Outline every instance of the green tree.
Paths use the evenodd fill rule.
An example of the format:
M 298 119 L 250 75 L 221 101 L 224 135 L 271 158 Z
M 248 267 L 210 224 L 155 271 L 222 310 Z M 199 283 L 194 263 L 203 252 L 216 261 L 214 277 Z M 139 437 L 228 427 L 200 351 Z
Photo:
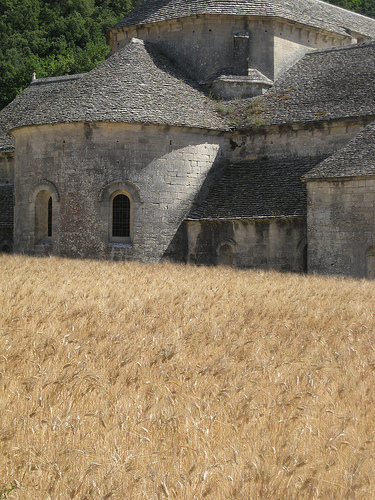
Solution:
M 330 3 L 358 13 L 372 17 L 375 17 L 375 0 L 325 0 Z
M 39 78 L 89 71 L 103 60 L 109 51 L 106 41 L 106 30 L 115 24 L 131 10 L 139 0 L 0 0 L 0 110 L 30 83 L 34 70 Z

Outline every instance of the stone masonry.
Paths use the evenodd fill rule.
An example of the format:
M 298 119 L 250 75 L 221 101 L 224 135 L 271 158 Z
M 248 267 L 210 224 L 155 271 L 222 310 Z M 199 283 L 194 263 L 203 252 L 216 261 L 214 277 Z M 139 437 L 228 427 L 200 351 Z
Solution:
M 321 272 L 375 278 L 375 229 L 374 225 L 375 141 L 375 21 L 318 0 L 143 0 L 133 11 L 107 33 L 112 55 L 89 73 L 37 79 L 0 113 L 0 250 L 32 254 L 148 261 L 166 259 L 209 265 L 226 265 L 297 272 Z

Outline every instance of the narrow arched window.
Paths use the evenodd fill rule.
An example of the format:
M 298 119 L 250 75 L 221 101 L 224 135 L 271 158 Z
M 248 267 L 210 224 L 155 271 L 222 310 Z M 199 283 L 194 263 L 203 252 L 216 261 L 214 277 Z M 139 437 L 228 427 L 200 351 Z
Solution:
M 126 195 L 122 194 L 118 194 L 113 198 L 112 207 L 112 237 L 130 237 L 130 199 Z
M 50 238 L 52 235 L 52 198 L 49 192 L 45 190 L 40 190 L 35 199 L 35 232 L 36 240 L 40 241 L 46 238 Z
M 228 266 L 232 266 L 233 264 L 233 251 L 232 247 L 228 244 L 225 244 L 220 246 L 218 253 L 218 264 L 221 265 Z
M 231 241 L 227 241 L 223 240 L 218 246 L 216 250 L 217 254 L 217 263 L 218 265 L 229 266 L 233 266 L 234 264 L 234 259 L 235 247 L 236 243 L 232 240 Z
M 50 237 L 52 237 L 52 198 L 51 195 L 48 201 L 48 223 L 47 221 L 48 227 L 47 232 L 48 232 L 47 236 Z

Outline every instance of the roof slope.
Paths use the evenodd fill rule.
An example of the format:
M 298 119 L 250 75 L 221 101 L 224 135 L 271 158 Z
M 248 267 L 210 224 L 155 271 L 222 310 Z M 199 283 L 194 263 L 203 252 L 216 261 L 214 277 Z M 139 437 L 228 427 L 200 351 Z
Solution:
M 219 14 L 274 17 L 286 19 L 310 26 L 345 35 L 349 34 L 347 30 L 375 38 L 375 20 L 359 14 L 354 13 L 319 0 L 193 0 L 144 0 L 127 16 L 115 26 L 115 28 L 150 23 L 172 19 L 188 17 L 192 15 L 211 14 Z
M 151 43 L 133 39 L 130 43 L 89 73 L 69 77 L 41 79 L 35 81 L 6 108 L 4 112 L 10 129 L 23 126 L 43 124 L 78 122 L 117 122 L 163 124 L 214 129 L 225 129 L 225 124 L 215 111 L 215 104 L 205 97 L 196 84 L 177 68 Z
M 219 181 L 213 188 L 203 203 L 191 212 L 187 219 L 199 220 L 201 219 L 220 220 L 279 218 L 306 217 L 307 204 L 306 197 L 306 186 L 301 181 L 301 177 L 321 161 L 323 157 L 313 158 L 305 158 L 269 159 L 249 161 L 242 164 L 232 164 L 227 167 Z
M 375 41 L 366 43 L 351 45 L 308 53 L 282 76 L 257 104 L 254 109 L 254 101 L 243 101 L 240 105 L 243 117 L 250 114 L 256 112 L 258 117 L 266 124 L 277 124 L 300 123 L 326 121 L 351 117 L 375 116 L 375 94 L 374 90 L 375 72 Z
M 11 107 L 7 107 L 0 111 L 0 153 L 9 152 L 14 152 L 14 140 L 6 135 L 7 134 L 8 126 L 9 119 L 11 115 L 10 111 Z
M 364 130 L 359 133 L 343 148 L 325 160 L 303 177 L 306 179 L 329 178 L 336 178 L 372 175 L 375 175 L 375 122 L 366 127 Z

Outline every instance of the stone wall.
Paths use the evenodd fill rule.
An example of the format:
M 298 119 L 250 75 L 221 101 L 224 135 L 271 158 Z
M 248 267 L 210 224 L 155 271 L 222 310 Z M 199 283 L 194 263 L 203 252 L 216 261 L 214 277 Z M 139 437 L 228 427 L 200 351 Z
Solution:
M 170 246 L 177 231 L 194 202 L 198 202 L 210 181 L 210 171 L 218 171 L 226 156 L 226 140 L 210 132 L 173 127 L 100 123 L 60 125 L 25 127 L 13 131 L 16 145 L 15 206 L 15 251 L 31 253 L 52 253 L 66 256 L 110 258 L 118 259 L 159 260 Z M 110 236 L 111 198 L 116 192 L 125 192 L 132 200 L 132 236 L 130 242 L 112 241 Z M 43 193 L 52 197 L 53 208 L 52 213 L 53 225 L 52 238 L 36 239 L 35 214 Z
M 248 68 L 256 69 L 272 80 L 289 67 L 307 51 L 316 48 L 327 48 L 337 45 L 351 43 L 352 39 L 350 36 L 345 37 L 281 20 L 275 21 L 265 18 L 255 18 L 244 16 L 208 15 L 201 15 L 133 27 L 129 27 L 117 30 L 111 30 L 108 41 L 112 48 L 112 53 L 128 43 L 133 36 L 156 43 L 160 47 L 185 70 L 198 80 L 203 80 L 225 68 L 233 68 L 236 75 L 236 68 L 241 67 L 246 64 Z M 235 61 L 234 34 L 239 31 L 246 31 L 249 35 L 247 62 Z
M 313 124 L 298 124 L 287 126 L 262 127 L 261 125 L 251 133 L 238 133 L 233 135 L 230 162 L 239 162 L 264 157 L 292 157 L 314 157 L 331 155 L 343 147 L 366 125 L 371 122 L 372 118 L 364 119 L 351 119 L 332 122 L 324 122 Z
M 295 219 L 291 218 L 250 221 L 187 221 L 188 241 L 188 261 L 197 263 L 211 265 L 232 260 L 233 266 L 259 268 L 298 272 L 314 269 L 310 266 L 311 252 L 307 255 L 307 236 L 306 219 Z M 265 158 L 280 159 L 280 163 L 289 158 L 324 157 L 332 154 L 346 144 L 363 126 L 362 121 L 344 120 L 340 122 L 319 124 L 316 128 L 300 126 L 277 127 L 261 130 L 256 133 L 233 135 L 229 157 L 231 162 L 242 162 Z
M 302 26 L 294 23 L 281 20 L 273 22 L 274 44 L 274 78 L 275 80 L 285 71 L 289 68 L 307 52 L 314 49 L 324 49 L 341 45 L 351 44 L 353 40 L 350 36 L 345 37 L 341 35 L 337 35 L 320 30 Z
M 15 206 L 15 251 L 37 254 L 53 253 L 66 256 L 155 261 L 165 257 L 204 264 L 229 263 L 239 267 L 255 267 L 301 272 L 306 266 L 303 253 L 306 243 L 306 219 L 287 218 L 251 221 L 184 221 L 193 206 L 202 200 L 227 162 L 244 162 L 264 157 L 280 159 L 332 154 L 351 139 L 362 126 L 362 122 L 343 121 L 315 128 L 279 127 L 247 134 L 225 134 L 174 127 L 107 123 L 47 125 L 21 128 L 13 131 L 16 143 Z M 373 244 L 367 229 L 372 195 L 360 196 L 346 193 L 342 201 L 343 188 L 338 189 L 334 182 L 327 192 L 324 183 L 315 183 L 309 199 L 308 239 L 312 242 L 308 257 L 308 270 L 364 276 Z M 111 239 L 111 198 L 115 192 L 126 192 L 132 200 L 132 225 L 130 241 L 122 242 Z M 52 198 L 53 233 L 51 237 L 37 238 L 36 218 L 38 199 Z M 354 243 L 350 259 L 342 248 L 344 238 Z M 364 198 L 363 213 L 355 207 Z M 359 257 L 354 252 L 362 240 Z M 360 228 L 361 236 L 353 233 L 355 227 Z
M 187 221 L 188 241 L 188 262 L 209 265 L 225 264 L 243 268 L 275 269 L 281 271 L 301 272 L 306 271 L 306 219 L 271 219 L 267 220 L 239 221 Z
M 375 278 L 375 268 L 373 258 L 375 247 L 375 178 L 353 178 L 355 179 L 312 181 L 307 182 L 308 194 L 308 215 L 307 219 L 308 253 L 309 271 L 327 274 L 340 274 L 359 278 L 368 277 Z

